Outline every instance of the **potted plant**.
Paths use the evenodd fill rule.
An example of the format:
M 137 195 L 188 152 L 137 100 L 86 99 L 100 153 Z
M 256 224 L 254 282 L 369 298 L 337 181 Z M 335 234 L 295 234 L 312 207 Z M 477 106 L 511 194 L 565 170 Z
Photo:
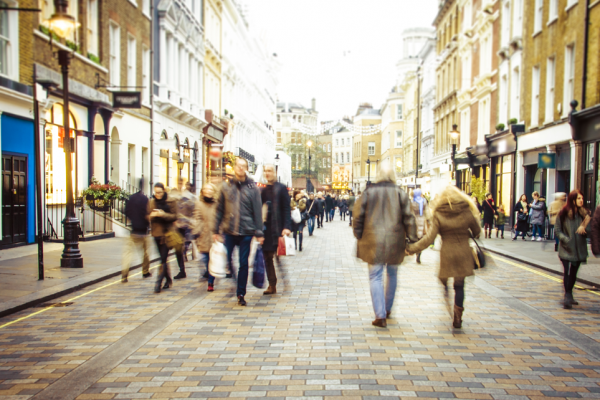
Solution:
M 515 118 L 511 118 L 510 120 L 509 118 L 508 125 L 514 125 L 518 123 L 518 120 Z
M 496 131 L 498 132 L 500 132 L 504 131 L 505 127 L 505 125 L 506 124 L 500 123 L 496 125 Z
M 128 197 L 127 193 L 122 190 L 123 189 L 112 182 L 105 184 L 101 184 L 96 178 L 92 177 L 91 185 L 83 191 L 82 194 L 85 198 L 87 205 L 92 209 L 98 211 L 109 211 L 112 205 L 113 200 L 126 200 Z

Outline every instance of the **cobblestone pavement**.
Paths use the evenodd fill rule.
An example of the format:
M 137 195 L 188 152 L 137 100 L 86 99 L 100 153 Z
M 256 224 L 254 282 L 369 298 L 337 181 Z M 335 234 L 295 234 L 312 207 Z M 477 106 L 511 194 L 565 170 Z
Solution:
M 289 280 L 287 288 L 271 298 L 255 288 L 248 289 L 248 307 L 237 307 L 232 280 L 217 280 L 215 293 L 206 292 L 206 282 L 198 283 L 198 267 L 191 261 L 187 278 L 158 295 L 152 292 L 153 283 L 136 274 L 125 284 L 110 280 L 56 301 L 73 303 L 69 306 L 31 309 L 0 319 L 0 399 L 88 399 L 271 398 L 302 399 L 441 398 L 508 400 L 552 398 L 600 398 L 600 296 L 594 292 L 579 289 L 575 295 L 581 304 L 572 310 L 561 309 L 562 289 L 560 279 L 494 255 L 494 263 L 467 281 L 463 330 L 452 329 L 436 276 L 439 253 L 429 250 L 423 253 L 421 266 L 409 256 L 401 268 L 396 303 L 387 329 L 374 328 L 366 265 L 354 258 L 355 242 L 347 222 L 334 221 L 305 239 L 305 251 L 285 260 Z

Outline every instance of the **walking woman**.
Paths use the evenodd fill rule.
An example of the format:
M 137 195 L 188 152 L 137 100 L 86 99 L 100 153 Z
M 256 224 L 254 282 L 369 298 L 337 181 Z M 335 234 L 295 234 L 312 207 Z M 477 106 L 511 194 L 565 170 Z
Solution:
M 522 240 L 525 240 L 525 235 L 529 229 L 528 216 L 529 212 L 527 200 L 527 196 L 524 194 L 522 194 L 519 201 L 515 204 L 516 222 L 515 235 L 513 241 L 517 240 L 520 232 L 522 233 Z
M 167 263 L 167 258 L 169 250 L 167 242 L 167 235 L 177 235 L 173 230 L 173 224 L 176 219 L 176 205 L 174 201 L 169 200 L 163 184 L 159 182 L 154 185 L 154 195 L 148 203 L 148 209 L 151 229 L 151 233 L 155 240 L 161 260 L 161 266 L 156 283 L 155 288 L 156 293 L 160 292 L 163 279 L 167 279 L 162 289 L 167 289 L 172 285 L 172 281 Z M 181 238 L 181 246 L 184 242 Z
M 591 227 L 589 223 L 591 220 L 589 211 L 583 206 L 584 202 L 584 197 L 580 190 L 575 189 L 568 195 L 567 202 L 560 212 L 556 220 L 555 227 L 555 233 L 559 240 L 559 249 L 558 254 L 564 269 L 564 277 L 563 282 L 565 291 L 564 304 L 564 309 L 572 309 L 572 305 L 578 305 L 578 303 L 573 297 L 573 290 L 576 280 L 578 269 L 582 263 L 586 263 L 588 255 L 587 248 L 587 235 L 591 233 Z
M 199 201 L 194 209 L 194 217 L 196 224 L 194 234 L 198 236 L 196 240 L 197 247 L 200 253 L 201 263 L 205 264 L 206 270 L 203 277 L 208 279 L 208 292 L 214 291 L 214 285 L 215 277 L 209 274 L 208 265 L 210 260 L 209 255 L 213 242 L 212 228 L 214 227 L 215 221 L 217 203 L 214 198 L 217 190 L 215 185 L 211 183 L 206 183 L 202 189 Z
M 292 211 L 298 208 L 300 212 L 302 218 L 300 223 L 295 223 L 292 219 L 292 229 L 295 245 L 296 250 L 302 251 L 303 235 L 303 230 L 305 226 L 308 215 L 306 215 L 306 211 L 307 200 L 305 195 L 300 191 L 296 190 L 293 194 L 293 197 L 291 201 L 291 209 Z M 299 242 L 299 249 L 298 246 L 298 240 Z
M 428 226 L 429 213 L 427 200 L 422 197 L 422 193 L 421 189 L 414 190 L 411 205 L 411 209 L 416 220 L 417 236 L 420 240 L 427 232 Z M 421 252 L 417 253 L 416 262 L 420 264 Z
M 491 238 L 492 226 L 493 228 L 495 218 L 497 217 L 497 213 L 495 204 L 491 193 L 487 193 L 486 198 L 483 202 L 482 209 L 483 207 L 483 217 L 485 238 Z
M 453 324 L 454 328 L 461 328 L 464 309 L 464 285 L 466 277 L 473 275 L 474 265 L 473 251 L 469 242 L 471 234 L 476 238 L 480 233 L 479 212 L 471 199 L 454 186 L 448 186 L 438 197 L 433 208 L 431 226 L 426 235 L 416 243 L 407 245 L 408 252 L 412 254 L 421 252 L 433 242 L 438 234 L 441 234 L 442 242 L 440 261 L 439 278 L 444 286 L 446 299 L 448 295 L 447 283 L 449 278 L 454 278 L 455 299 Z
M 540 197 L 539 193 L 535 190 L 532 195 L 534 200 L 530 205 L 530 223 L 533 227 L 532 241 L 535 241 L 536 233 L 538 236 L 538 241 L 542 241 L 544 234 L 544 226 L 546 214 L 546 206 L 545 199 Z

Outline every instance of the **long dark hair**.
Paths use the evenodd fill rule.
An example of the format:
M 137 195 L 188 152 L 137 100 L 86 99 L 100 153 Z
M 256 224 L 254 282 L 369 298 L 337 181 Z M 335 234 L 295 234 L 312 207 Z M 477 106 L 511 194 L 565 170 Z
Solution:
M 559 213 L 559 217 L 562 225 L 564 223 L 565 217 L 571 213 L 574 217 L 579 211 L 579 207 L 577 207 L 576 202 L 578 195 L 582 195 L 583 198 L 583 193 L 579 189 L 575 189 L 569 193 L 567 200 L 565 204 Z M 581 207 L 586 211 L 585 207 Z
M 528 200 L 528 199 L 526 194 L 522 194 L 519 198 L 518 202 L 521 202 L 522 197 L 525 196 L 526 199 L 525 200 L 526 203 Z

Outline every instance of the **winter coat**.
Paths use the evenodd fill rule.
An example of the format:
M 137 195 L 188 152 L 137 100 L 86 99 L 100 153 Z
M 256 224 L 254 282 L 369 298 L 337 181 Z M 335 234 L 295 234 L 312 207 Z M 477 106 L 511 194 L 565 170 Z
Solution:
M 530 208 L 531 212 L 529 223 L 533 225 L 544 225 L 545 220 L 545 216 L 546 206 L 544 198 L 540 198 L 536 201 L 532 202 Z
M 324 214 L 325 210 L 325 200 L 320 198 L 319 197 L 316 201 L 315 207 L 318 207 L 318 212 L 320 215 Z
M 221 231 L 226 234 L 238 236 L 248 236 L 263 237 L 262 205 L 260 192 L 252 179 L 248 177 L 242 182 L 238 181 L 235 177 L 228 182 L 223 182 L 218 203 L 214 228 L 213 229 L 214 233 L 218 233 Z
M 296 223 L 292 220 L 291 222 L 293 231 L 298 231 L 303 229 L 306 225 L 306 220 L 304 215 L 307 210 L 307 200 L 304 196 L 298 201 L 291 199 L 290 204 L 291 210 L 298 208 L 300 212 L 302 217 L 303 217 L 300 223 Z
M 154 217 L 150 219 L 151 235 L 154 237 L 163 237 L 172 229 L 174 221 L 177 219 L 176 209 L 177 207 L 176 200 L 171 198 L 166 193 L 163 195 L 167 197 L 162 208 L 153 196 L 148 203 L 148 211 L 149 215 L 153 210 L 160 208 L 165 212 L 165 215 L 161 217 Z
M 420 208 L 419 204 L 415 201 L 411 201 L 411 210 L 415 217 L 416 225 L 416 233 L 418 238 L 421 239 L 426 233 L 428 228 L 429 210 L 427 199 L 423 198 L 424 202 L 423 207 L 423 215 L 420 215 Z
M 529 230 L 529 226 L 528 217 L 524 220 L 519 220 L 518 215 L 524 214 L 528 215 L 528 206 L 523 206 L 523 204 L 519 201 L 518 201 L 515 206 L 515 213 L 517 214 L 516 221 L 517 226 L 516 230 L 519 232 L 526 232 Z
M 325 199 L 325 205 L 326 211 L 331 211 L 335 206 L 334 199 L 329 195 L 327 195 Z
M 341 213 L 344 214 L 347 212 L 348 208 L 347 201 L 344 199 L 345 200 L 341 200 L 339 206 Z
M 262 248 L 266 251 L 277 251 L 279 237 L 281 236 L 284 229 L 292 230 L 290 198 L 286 188 L 283 184 L 276 182 L 272 184 L 273 198 L 268 209 L 268 215 L 265 219 L 265 241 Z M 268 187 L 262 189 L 261 199 L 264 203 L 267 199 L 263 196 Z
M 580 262 L 585 263 L 588 257 L 587 244 L 587 236 L 578 234 L 575 231 L 581 226 L 585 226 L 586 234 L 591 234 L 592 228 L 590 224 L 585 221 L 589 216 L 587 210 L 579 207 L 578 212 L 574 217 L 571 210 L 562 222 L 560 216 L 556 219 L 555 226 L 555 234 L 559 240 L 559 245 L 558 254 L 560 259 L 573 262 Z
M 317 203 L 316 198 L 312 200 L 311 199 L 307 199 L 307 211 L 311 217 L 316 217 L 319 213 L 319 208 Z M 313 204 L 314 202 L 314 206 Z
M 195 225 L 193 229 L 193 234 L 198 235 L 196 242 L 198 249 L 201 253 L 209 253 L 213 242 L 213 228 L 215 224 L 216 211 L 217 207 L 217 203 L 216 199 L 211 202 L 207 201 L 204 197 L 201 196 L 194 209 L 194 215 Z
M 497 227 L 505 225 L 506 221 L 506 216 L 504 212 L 500 211 L 497 212 L 498 217 L 496 220 L 496 225 Z
M 354 236 L 358 239 L 357 248 L 357 257 L 371 265 L 378 264 L 386 264 L 399 265 L 403 260 L 405 255 L 406 237 L 413 241 L 417 241 L 415 219 L 411 211 L 409 196 L 392 182 L 381 182 L 372 185 L 361 197 L 355 205 L 354 219 L 353 224 Z
M 132 233 L 138 235 L 147 235 L 149 226 L 148 213 L 148 198 L 140 191 L 130 196 L 126 203 L 125 210 L 125 214 L 132 224 Z
M 591 246 L 592 252 L 596 257 L 600 256 L 600 205 L 595 211 L 591 223 Z
M 495 203 L 493 199 L 485 199 L 482 204 L 483 212 L 483 217 L 484 223 L 490 224 L 491 225 L 493 224 L 495 219 L 494 217 L 496 214 L 496 207 Z
M 558 215 L 558 214 L 565 204 L 566 203 L 565 199 L 558 199 L 553 201 L 550 205 L 548 209 L 548 214 L 551 226 L 552 225 L 556 224 L 556 219 Z
M 431 226 L 426 235 L 416 243 L 407 245 L 409 253 L 419 253 L 428 247 L 435 239 L 439 233 L 442 238 L 442 243 L 440 255 L 440 263 L 439 278 L 445 279 L 450 277 L 461 278 L 473 275 L 474 263 L 473 251 L 469 242 L 471 232 L 476 237 L 480 234 L 481 230 L 477 213 L 476 207 L 468 197 L 451 186 L 450 188 L 439 194 L 433 207 Z
M 349 197 L 347 201 L 348 210 L 352 211 L 353 210 L 356 199 L 356 197 L 354 196 L 349 196 Z

